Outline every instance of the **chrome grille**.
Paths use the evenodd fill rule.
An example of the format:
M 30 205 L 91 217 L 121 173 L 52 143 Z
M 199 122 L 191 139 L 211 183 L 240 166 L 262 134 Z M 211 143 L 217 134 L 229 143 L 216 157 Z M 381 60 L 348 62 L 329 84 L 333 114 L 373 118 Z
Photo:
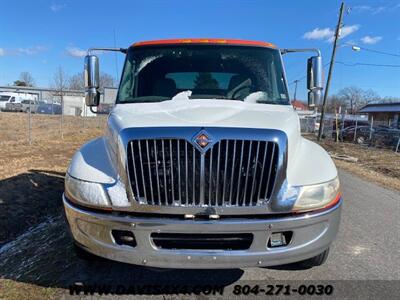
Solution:
M 265 141 L 237 140 L 221 140 L 212 145 L 204 154 L 188 141 L 183 139 L 143 139 L 130 141 L 128 145 L 128 170 L 135 199 L 141 204 L 171 206 L 183 206 L 187 207 L 202 206 L 222 207 L 231 206 L 255 206 L 264 204 L 271 196 L 277 172 L 278 158 L 278 147 L 275 142 Z

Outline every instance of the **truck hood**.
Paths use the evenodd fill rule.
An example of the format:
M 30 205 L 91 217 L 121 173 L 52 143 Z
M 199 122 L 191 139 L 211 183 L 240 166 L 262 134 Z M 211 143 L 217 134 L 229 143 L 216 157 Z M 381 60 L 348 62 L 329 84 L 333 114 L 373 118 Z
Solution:
M 109 117 L 107 131 L 104 137 L 88 142 L 74 155 L 68 171 L 71 176 L 83 180 L 109 184 L 118 183 L 118 175 L 125 176 L 123 161 L 119 161 L 117 157 L 123 157 L 120 137 L 127 128 L 168 127 L 219 127 L 242 128 L 273 129 L 283 131 L 288 139 L 288 149 L 287 180 L 289 184 L 297 186 L 315 184 L 328 181 L 334 179 L 337 175 L 336 169 L 328 154 L 318 145 L 300 136 L 299 118 L 291 106 L 259 104 L 244 103 L 239 101 L 217 100 L 172 100 L 159 103 L 116 104 Z
M 231 127 L 273 129 L 278 129 L 284 131 L 287 135 L 291 135 L 293 131 L 299 132 L 299 123 L 297 114 L 290 105 L 277 105 L 246 103 L 241 101 L 221 100 L 202 100 L 173 100 L 155 103 L 121 104 L 117 104 L 110 115 L 111 121 L 117 125 L 118 129 L 122 129 L 132 127 L 180 127 L 178 126 L 205 127 L 209 126 L 216 127 Z
M 200 99 L 182 100 L 180 99 L 154 103 L 117 104 L 111 112 L 109 120 L 110 129 L 114 131 L 112 135 L 117 135 L 122 129 L 136 127 L 222 127 L 245 128 L 274 129 L 283 131 L 288 137 L 289 160 L 295 156 L 290 154 L 300 141 L 300 128 L 298 115 L 290 105 L 279 105 L 248 103 L 241 101 L 206 99 Z

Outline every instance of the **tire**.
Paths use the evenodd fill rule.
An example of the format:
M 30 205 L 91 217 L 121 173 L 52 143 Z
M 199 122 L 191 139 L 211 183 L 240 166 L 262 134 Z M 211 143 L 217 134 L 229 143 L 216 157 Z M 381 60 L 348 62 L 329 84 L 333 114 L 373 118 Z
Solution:
M 364 144 L 365 142 L 365 138 L 362 136 L 358 137 L 357 136 L 356 142 L 357 140 L 357 144 Z
M 293 264 L 301 268 L 310 268 L 323 265 L 326 261 L 328 257 L 329 253 L 329 247 L 328 249 L 316 256 L 306 260 L 304 260 Z

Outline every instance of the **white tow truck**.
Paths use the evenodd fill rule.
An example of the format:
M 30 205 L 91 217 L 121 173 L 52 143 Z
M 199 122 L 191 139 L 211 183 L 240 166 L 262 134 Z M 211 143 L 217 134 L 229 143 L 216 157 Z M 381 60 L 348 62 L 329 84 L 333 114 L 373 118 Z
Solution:
M 316 54 L 308 60 L 309 107 L 321 98 L 322 86 L 322 67 L 320 51 L 313 49 L 280 49 L 271 43 L 254 41 L 215 39 L 180 39 L 138 42 L 126 49 L 96 49 L 119 51 L 127 55 L 115 104 L 109 115 L 105 135 L 85 144 L 73 157 L 66 174 L 63 201 L 71 232 L 78 250 L 117 261 L 162 268 L 233 268 L 269 266 L 296 263 L 307 266 L 320 265 L 327 259 L 330 246 L 338 232 L 342 200 L 337 170 L 329 155 L 320 146 L 300 136 L 299 118 L 290 103 L 282 55 L 292 52 L 312 51 Z M 99 105 L 99 64 L 92 48 L 85 60 L 86 104 L 92 108 Z

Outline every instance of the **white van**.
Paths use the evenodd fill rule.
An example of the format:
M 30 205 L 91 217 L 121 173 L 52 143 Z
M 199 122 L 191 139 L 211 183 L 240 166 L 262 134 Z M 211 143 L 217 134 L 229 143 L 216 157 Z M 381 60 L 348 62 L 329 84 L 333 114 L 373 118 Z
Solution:
M 37 95 L 33 95 L 28 93 L 24 93 L 6 92 L 1 92 L 0 95 L 0 109 L 1 111 L 5 111 L 7 106 L 7 103 L 20 103 L 24 100 L 37 100 Z

